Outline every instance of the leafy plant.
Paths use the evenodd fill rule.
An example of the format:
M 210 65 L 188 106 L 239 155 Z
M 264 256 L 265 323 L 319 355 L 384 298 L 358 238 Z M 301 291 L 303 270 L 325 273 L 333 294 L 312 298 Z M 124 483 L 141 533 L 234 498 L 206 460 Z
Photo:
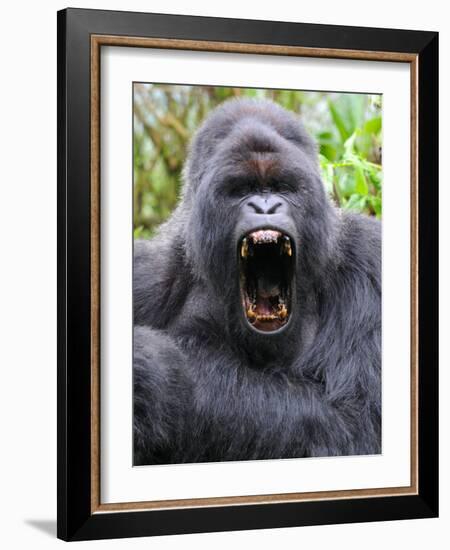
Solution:
M 334 124 L 333 129 L 318 133 L 317 137 L 320 147 L 319 159 L 323 178 L 329 193 L 334 199 L 338 205 L 345 209 L 349 209 L 381 217 L 382 213 L 382 186 L 381 143 L 382 121 L 380 112 L 381 104 L 377 102 L 369 103 L 370 97 L 364 95 L 348 94 L 342 94 L 335 102 L 328 98 L 328 106 L 331 118 Z

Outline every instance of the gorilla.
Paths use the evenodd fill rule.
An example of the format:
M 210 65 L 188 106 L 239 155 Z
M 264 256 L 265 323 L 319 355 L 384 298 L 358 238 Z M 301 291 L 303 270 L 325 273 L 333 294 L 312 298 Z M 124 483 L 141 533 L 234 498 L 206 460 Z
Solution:
M 294 114 L 267 100 L 231 99 L 211 112 L 192 140 L 183 173 L 183 189 L 178 207 L 153 239 L 134 242 L 134 354 L 133 358 L 134 448 L 134 465 L 374 454 L 381 453 L 381 224 L 368 216 L 340 210 L 328 199 L 319 174 L 316 145 Z

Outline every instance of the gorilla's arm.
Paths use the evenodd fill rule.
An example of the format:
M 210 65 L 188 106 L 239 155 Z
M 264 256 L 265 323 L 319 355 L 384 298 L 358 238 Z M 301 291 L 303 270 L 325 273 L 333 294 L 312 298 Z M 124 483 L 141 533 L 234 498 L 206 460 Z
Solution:
M 347 455 L 379 451 L 372 445 L 376 438 L 368 437 L 373 423 L 369 423 L 356 405 L 357 396 L 350 396 L 350 400 L 330 393 L 325 386 L 316 380 L 280 370 L 258 371 L 240 363 L 239 359 L 217 346 L 204 345 L 191 350 L 188 362 L 184 362 L 178 349 L 159 333 L 140 328 L 135 333 L 135 377 L 135 464 L 186 462 L 315 456 Z
M 352 414 L 347 405 L 327 399 L 325 387 L 316 381 L 282 370 L 265 370 L 251 369 L 240 363 L 239 358 L 225 352 L 220 346 L 204 346 L 192 352 L 192 359 L 197 368 L 192 369 L 194 398 L 190 429 L 193 444 L 187 450 L 184 458 L 187 462 L 204 461 L 341 455 L 358 453 L 359 448 L 359 426 L 356 415 L 350 423 Z
M 183 461 L 181 454 L 183 446 L 183 440 L 185 433 L 185 420 L 192 393 L 186 371 L 182 354 L 170 337 L 162 332 L 144 327 L 135 327 L 134 333 L 133 381 L 134 423 L 134 465 L 179 462 Z

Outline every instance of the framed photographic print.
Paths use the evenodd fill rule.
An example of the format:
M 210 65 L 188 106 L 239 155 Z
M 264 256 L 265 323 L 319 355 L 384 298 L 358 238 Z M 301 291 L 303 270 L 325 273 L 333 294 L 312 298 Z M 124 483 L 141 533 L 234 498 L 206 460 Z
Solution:
M 434 32 L 363 28 L 73 9 L 58 12 L 58 537 L 75 540 L 433 517 L 438 515 L 437 231 L 438 37 Z

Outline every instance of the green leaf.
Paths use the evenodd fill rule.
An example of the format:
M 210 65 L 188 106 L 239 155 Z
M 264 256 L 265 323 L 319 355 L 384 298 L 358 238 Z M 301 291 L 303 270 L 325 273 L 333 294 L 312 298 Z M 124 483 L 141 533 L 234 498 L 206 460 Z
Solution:
M 367 201 L 367 197 L 358 195 L 359 194 L 353 194 L 349 199 L 344 205 L 346 209 L 353 210 L 358 212 L 362 212 L 364 209 L 366 205 Z
M 320 154 L 327 158 L 329 161 L 333 161 L 337 158 L 337 153 L 336 149 L 332 146 L 328 144 L 321 144 L 320 147 Z
M 382 124 L 382 120 L 381 116 L 377 116 L 366 121 L 363 128 L 363 132 L 369 134 L 378 134 L 381 130 Z
M 356 184 L 355 179 L 352 174 L 347 171 L 346 170 L 343 174 L 341 170 L 341 175 L 337 181 L 337 185 L 339 189 L 342 196 L 347 197 L 351 196 L 352 194 L 356 192 Z
M 368 187 L 364 171 L 360 165 L 355 165 L 355 189 L 358 194 L 363 195 L 367 195 L 368 193 Z
M 345 121 L 343 115 L 339 110 L 335 102 L 329 101 L 329 108 L 332 119 L 335 125 L 338 130 L 342 140 L 343 141 L 347 140 L 350 134 L 347 129 Z
M 346 94 L 343 96 L 344 105 L 348 112 L 348 116 L 351 121 L 351 126 L 350 128 L 353 133 L 357 129 L 362 127 L 364 119 L 364 115 L 367 103 L 367 96 L 364 94 Z
M 356 130 L 361 128 L 363 124 L 368 98 L 363 94 L 340 94 L 337 99 L 328 101 L 330 113 L 343 141 L 347 140 Z
M 352 135 L 345 141 L 344 146 L 344 150 L 345 150 L 344 154 L 344 158 L 350 157 L 354 154 L 355 148 L 355 140 L 357 136 L 357 131 L 356 131 L 352 133 Z
M 369 201 L 376 216 L 376 217 L 380 219 L 382 215 L 382 201 L 381 196 L 376 196 L 373 195 L 369 196 Z
M 332 132 L 326 131 L 325 131 L 317 134 L 317 139 L 322 142 L 327 141 L 327 142 L 333 140 L 334 137 Z

